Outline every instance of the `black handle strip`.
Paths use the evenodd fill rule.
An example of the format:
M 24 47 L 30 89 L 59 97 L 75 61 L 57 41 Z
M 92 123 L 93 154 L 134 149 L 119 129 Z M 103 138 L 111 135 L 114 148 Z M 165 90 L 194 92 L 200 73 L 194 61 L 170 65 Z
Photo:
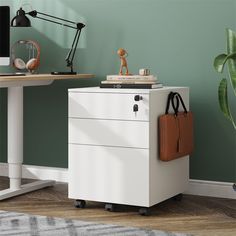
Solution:
M 165 114 L 168 114 L 169 112 L 170 101 L 172 100 L 173 92 L 170 92 L 167 99 L 166 109 Z
M 178 94 L 175 92 L 170 92 L 167 99 L 167 102 L 165 114 L 168 114 L 169 112 L 170 103 L 171 103 L 174 110 L 175 114 L 178 112 L 179 104 L 179 100 L 177 96 L 176 99 L 176 106 L 174 102 L 174 97 Z
M 187 113 L 188 112 L 185 105 L 183 100 L 180 94 L 176 92 L 170 92 L 167 99 L 167 102 L 165 114 L 168 114 L 169 112 L 170 102 L 172 106 L 175 114 L 177 117 L 177 115 L 179 111 L 179 105 L 181 101 L 181 103 L 185 113 Z
M 188 112 L 185 105 L 183 100 L 180 94 L 178 93 L 176 93 L 175 96 L 178 97 L 181 103 L 185 113 L 187 113 Z

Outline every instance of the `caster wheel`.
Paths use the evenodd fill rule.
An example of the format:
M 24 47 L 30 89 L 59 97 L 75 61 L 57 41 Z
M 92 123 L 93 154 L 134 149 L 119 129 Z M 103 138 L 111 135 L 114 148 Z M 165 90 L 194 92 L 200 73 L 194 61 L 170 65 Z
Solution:
M 183 197 L 183 196 L 182 192 L 181 194 L 179 194 L 173 197 L 172 199 L 176 201 L 181 201 Z
M 149 216 L 150 214 L 150 209 L 148 207 L 144 207 L 139 209 L 139 214 L 143 216 Z
M 236 191 L 236 183 L 234 183 L 233 186 L 234 191 Z
M 116 206 L 114 204 L 108 203 L 106 204 L 105 205 L 105 210 L 112 212 L 115 212 Z
M 75 200 L 74 204 L 76 208 L 85 208 L 86 204 L 86 201 L 82 200 Z

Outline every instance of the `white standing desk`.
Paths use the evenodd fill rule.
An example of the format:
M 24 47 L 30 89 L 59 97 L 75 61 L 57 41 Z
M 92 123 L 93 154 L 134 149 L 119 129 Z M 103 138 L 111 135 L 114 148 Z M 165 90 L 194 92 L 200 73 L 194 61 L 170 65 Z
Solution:
M 90 78 L 95 77 L 91 74 L 64 75 L 37 74 L 21 76 L 0 76 L 0 88 L 8 88 L 8 158 L 9 172 L 8 174 L 10 182 L 10 188 L 0 191 L 0 200 L 6 199 L 15 196 L 39 189 L 53 185 L 54 181 L 50 180 L 36 181 L 32 183 L 21 185 L 22 174 L 23 152 L 23 86 L 38 86 L 47 85 L 51 84 L 54 80 L 77 79 L 84 78 Z

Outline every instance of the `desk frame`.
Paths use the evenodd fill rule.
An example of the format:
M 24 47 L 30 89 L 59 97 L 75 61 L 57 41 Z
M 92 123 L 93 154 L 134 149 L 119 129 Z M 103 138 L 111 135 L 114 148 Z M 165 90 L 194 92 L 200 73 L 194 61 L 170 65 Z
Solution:
M 0 77 L 0 87 L 8 87 L 8 157 L 9 173 L 8 173 L 10 184 L 10 188 L 0 191 L 0 200 L 3 200 L 12 197 L 16 196 L 36 190 L 54 185 L 55 181 L 51 180 L 41 180 L 37 181 L 27 184 L 21 185 L 22 174 L 23 152 L 23 86 L 38 86 L 47 85 L 51 84 L 54 80 L 77 79 L 84 78 L 91 78 L 94 76 L 91 74 L 63 75 L 61 76 L 53 75 L 44 74 L 46 75 L 30 75 L 18 77 Z

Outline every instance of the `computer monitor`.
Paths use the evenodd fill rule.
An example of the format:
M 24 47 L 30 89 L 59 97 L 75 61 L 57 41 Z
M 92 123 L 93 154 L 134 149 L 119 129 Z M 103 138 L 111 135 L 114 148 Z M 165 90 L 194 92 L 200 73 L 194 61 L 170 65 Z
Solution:
M 9 6 L 0 6 L 0 66 L 6 66 L 10 64 L 10 10 Z

